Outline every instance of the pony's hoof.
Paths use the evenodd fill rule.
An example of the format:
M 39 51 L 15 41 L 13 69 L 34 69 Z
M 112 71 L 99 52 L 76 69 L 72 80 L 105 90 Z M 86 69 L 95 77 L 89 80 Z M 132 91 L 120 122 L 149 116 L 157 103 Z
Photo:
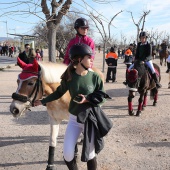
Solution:
M 153 106 L 156 106 L 158 104 L 155 102 L 153 102 Z
M 136 114 L 136 116 L 140 117 L 138 116 L 140 116 L 142 112 L 141 111 L 137 111 Z
M 134 115 L 134 111 L 132 110 L 133 111 L 129 111 L 129 115 L 132 116 Z
M 146 106 L 147 105 L 143 105 L 142 108 L 142 110 L 145 110 Z
M 56 165 L 47 165 L 46 170 L 57 170 L 55 166 Z

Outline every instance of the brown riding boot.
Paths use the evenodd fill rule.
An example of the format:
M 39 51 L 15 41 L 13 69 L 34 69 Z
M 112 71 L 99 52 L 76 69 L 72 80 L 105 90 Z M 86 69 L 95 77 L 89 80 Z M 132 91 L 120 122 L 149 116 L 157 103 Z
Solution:
M 94 158 L 88 161 L 87 164 L 87 170 L 97 170 L 97 161 L 95 156 Z
M 153 78 L 156 84 L 157 89 L 158 88 L 161 88 L 162 86 L 159 82 L 157 76 L 155 72 L 153 75 L 152 73 L 152 78 Z

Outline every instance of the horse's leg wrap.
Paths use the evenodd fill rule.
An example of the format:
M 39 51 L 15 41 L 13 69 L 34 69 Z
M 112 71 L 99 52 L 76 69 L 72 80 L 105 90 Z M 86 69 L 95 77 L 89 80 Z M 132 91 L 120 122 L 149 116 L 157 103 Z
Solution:
M 142 106 L 143 100 L 140 98 L 139 97 L 138 104 L 138 111 L 141 111 L 142 110 Z
M 141 107 L 146 107 L 147 103 L 147 91 L 144 96 L 143 106 Z
M 132 111 L 133 110 L 132 99 L 131 97 L 128 97 L 128 107 L 129 111 Z
M 158 93 L 157 91 L 154 97 L 154 100 L 153 105 L 156 106 L 157 101 L 158 97 Z
M 132 102 L 132 98 L 130 97 L 128 97 L 128 112 L 130 116 L 133 116 L 134 114 Z
M 54 157 L 55 147 L 49 146 L 49 151 L 48 160 L 48 164 L 51 165 L 54 163 Z

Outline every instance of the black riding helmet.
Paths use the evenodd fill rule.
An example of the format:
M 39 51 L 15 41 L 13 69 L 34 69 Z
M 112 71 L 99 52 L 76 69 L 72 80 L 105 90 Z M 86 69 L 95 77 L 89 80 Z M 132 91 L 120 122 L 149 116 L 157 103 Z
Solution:
M 80 27 L 90 28 L 89 27 L 87 20 L 84 18 L 79 18 L 75 21 L 74 28 L 76 29 Z
M 144 37 L 146 37 L 147 39 L 148 35 L 147 32 L 143 31 L 144 32 L 140 32 L 139 37 L 139 38 Z
M 91 47 L 85 44 L 81 43 L 82 44 L 75 44 L 70 48 L 69 53 L 69 57 L 71 61 L 77 61 L 79 57 L 80 58 L 83 59 L 85 55 L 93 56 L 91 55 L 93 55 L 93 51 L 92 51 Z

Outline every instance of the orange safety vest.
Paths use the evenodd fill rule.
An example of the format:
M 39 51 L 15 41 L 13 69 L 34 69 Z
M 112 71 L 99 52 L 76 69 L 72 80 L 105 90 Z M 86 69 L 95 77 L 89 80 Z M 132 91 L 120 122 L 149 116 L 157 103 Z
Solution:
M 106 55 L 106 59 L 111 58 L 118 59 L 118 57 L 116 53 L 110 52 Z
M 128 55 L 132 55 L 132 51 L 129 49 L 128 48 L 125 52 L 125 55 L 130 56 Z

